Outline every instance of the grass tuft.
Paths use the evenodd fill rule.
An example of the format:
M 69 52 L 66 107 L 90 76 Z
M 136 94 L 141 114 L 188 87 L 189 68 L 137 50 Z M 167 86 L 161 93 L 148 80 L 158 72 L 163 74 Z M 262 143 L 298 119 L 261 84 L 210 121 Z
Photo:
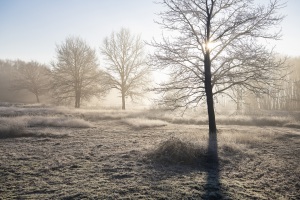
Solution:
M 206 151 L 204 146 L 197 145 L 187 141 L 184 141 L 178 138 L 173 137 L 169 139 L 160 143 L 156 149 L 148 154 L 148 156 L 152 161 L 157 162 L 164 164 L 174 164 L 193 165 L 198 164 L 202 157 L 202 159 L 206 157 Z
M 284 124 L 284 127 L 286 127 L 300 129 L 300 123 L 298 122 L 299 123 L 293 122 L 288 123 Z
M 25 128 L 27 127 L 27 123 L 23 120 L 18 119 L 14 118 L 13 119 L 7 118 L 0 118 L 0 138 L 18 137 L 19 136 L 23 135 L 25 132 Z

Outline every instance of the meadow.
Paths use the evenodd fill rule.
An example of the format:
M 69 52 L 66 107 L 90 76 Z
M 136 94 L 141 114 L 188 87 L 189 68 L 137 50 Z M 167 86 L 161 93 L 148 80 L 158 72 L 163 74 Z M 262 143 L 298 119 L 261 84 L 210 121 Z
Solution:
M 182 117 L 171 112 L 156 110 L 139 110 L 131 111 L 107 110 L 71 109 L 38 104 L 18 104 L 0 103 L 0 199 L 300 199 L 300 113 L 271 113 L 252 116 L 230 115 L 217 115 L 218 133 L 218 161 L 211 161 L 208 152 L 208 138 L 207 117 L 193 113 Z

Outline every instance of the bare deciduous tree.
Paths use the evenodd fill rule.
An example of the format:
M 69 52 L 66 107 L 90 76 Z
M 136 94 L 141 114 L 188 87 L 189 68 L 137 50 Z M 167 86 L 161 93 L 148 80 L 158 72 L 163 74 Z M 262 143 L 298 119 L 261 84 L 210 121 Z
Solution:
M 104 72 L 99 69 L 97 62 L 96 52 L 87 45 L 85 41 L 78 37 L 68 37 L 61 45 L 56 47 L 57 57 L 57 62 L 52 62 L 52 90 L 54 98 L 59 102 L 68 100 L 73 99 L 75 100 L 75 108 L 79 108 L 81 104 L 82 99 L 87 100 L 94 96 L 102 95 L 106 93 L 108 89 L 107 84 L 108 79 Z
M 158 24 L 171 35 L 167 38 L 163 37 L 162 41 L 154 41 L 150 44 L 156 48 L 156 52 L 152 56 L 155 66 L 162 68 L 169 68 L 171 71 L 171 80 L 161 85 L 157 90 L 161 92 L 166 92 L 170 91 L 175 94 L 164 100 L 172 104 L 176 107 L 196 106 L 204 99 L 206 99 L 209 121 L 209 132 L 214 135 L 217 131 L 216 127 L 213 95 L 224 94 L 230 95 L 230 90 L 239 87 L 257 93 L 266 93 L 270 86 L 274 86 L 282 77 L 282 72 L 284 69 L 283 60 L 276 60 L 272 49 L 267 49 L 265 41 L 271 39 L 280 39 L 280 31 L 273 30 L 284 18 L 276 13 L 283 5 L 277 0 L 270 1 L 269 5 L 255 5 L 254 0 L 188 0 L 184 1 L 178 0 L 162 0 L 161 4 L 166 7 L 166 11 L 159 14 L 162 19 Z
M 28 63 L 21 61 L 16 61 L 14 66 L 15 70 L 16 70 L 14 74 L 13 85 L 12 84 L 13 89 L 18 90 L 26 90 L 34 94 L 36 98 L 37 103 L 41 102 L 40 101 L 40 95 L 44 94 L 48 91 L 49 87 L 49 73 L 50 69 L 46 67 L 46 66 L 34 61 Z
M 112 33 L 110 37 L 106 37 L 103 42 L 103 46 L 101 47 L 101 51 L 104 56 L 107 65 L 106 68 L 107 71 L 110 75 L 112 88 L 114 88 L 120 91 L 122 99 L 122 109 L 125 110 L 125 100 L 129 95 L 132 99 L 138 96 L 142 96 L 145 91 L 145 87 L 147 86 L 149 74 L 150 72 L 146 60 L 144 53 L 144 45 L 142 41 L 140 36 L 133 36 L 128 29 L 123 28 L 117 33 Z

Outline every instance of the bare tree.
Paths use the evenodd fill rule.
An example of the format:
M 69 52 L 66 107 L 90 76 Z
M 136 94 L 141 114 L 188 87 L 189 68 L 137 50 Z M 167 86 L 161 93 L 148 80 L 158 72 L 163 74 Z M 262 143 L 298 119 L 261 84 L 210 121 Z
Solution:
M 159 14 L 162 20 L 158 24 L 169 33 L 169 37 L 163 37 L 161 41 L 154 41 L 150 44 L 156 48 L 156 52 L 152 56 L 155 66 L 162 68 L 169 68 L 171 71 L 171 80 L 161 85 L 157 90 L 161 92 L 165 92 L 172 91 L 173 95 L 165 100 L 177 107 L 197 106 L 204 98 L 206 100 L 209 122 L 209 132 L 215 135 L 217 130 L 216 127 L 214 107 L 214 95 L 222 94 L 231 95 L 231 90 L 238 87 L 257 93 L 264 93 L 268 92 L 269 86 L 274 86 L 282 77 L 282 72 L 284 69 L 283 61 L 274 59 L 274 54 L 272 49 L 267 49 L 265 41 L 272 39 L 276 40 L 280 38 L 280 32 L 275 29 L 284 18 L 276 13 L 283 5 L 277 0 L 270 1 L 269 5 L 255 5 L 253 0 L 188 0 L 184 1 L 178 0 L 162 0 L 161 4 L 165 6 L 166 10 Z
M 132 99 L 138 96 L 142 96 L 145 91 L 145 87 L 147 86 L 149 74 L 149 70 L 144 53 L 144 45 L 142 41 L 140 36 L 131 35 L 130 30 L 122 28 L 118 33 L 112 33 L 110 37 L 106 37 L 103 42 L 103 46 L 101 47 L 101 51 L 106 61 L 106 70 L 110 75 L 112 88 L 116 89 L 121 93 L 122 101 L 122 109 L 125 110 L 125 101 L 126 97 L 130 97 Z
M 66 101 L 71 99 L 75 99 L 75 108 L 79 108 L 81 104 L 82 99 L 87 100 L 93 96 L 97 96 L 102 95 L 106 93 L 108 89 L 107 84 L 108 79 L 104 72 L 98 68 L 97 59 L 95 51 L 88 46 L 85 41 L 78 37 L 68 37 L 61 45 L 56 47 L 57 57 L 57 61 L 52 63 L 52 89 L 53 97 L 59 102 Z
M 46 66 L 34 61 L 28 63 L 21 61 L 16 61 L 14 65 L 15 70 L 12 87 L 16 90 L 26 90 L 34 94 L 36 98 L 37 103 L 40 103 L 40 95 L 44 94 L 48 91 L 49 87 L 49 73 L 50 69 L 46 67 Z

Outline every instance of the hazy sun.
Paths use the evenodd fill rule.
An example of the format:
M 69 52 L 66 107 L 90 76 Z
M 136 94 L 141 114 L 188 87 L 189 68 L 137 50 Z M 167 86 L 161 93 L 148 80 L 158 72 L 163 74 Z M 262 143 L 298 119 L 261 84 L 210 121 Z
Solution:
M 211 51 L 213 48 L 217 46 L 215 42 L 208 42 L 204 44 L 204 47 Z

